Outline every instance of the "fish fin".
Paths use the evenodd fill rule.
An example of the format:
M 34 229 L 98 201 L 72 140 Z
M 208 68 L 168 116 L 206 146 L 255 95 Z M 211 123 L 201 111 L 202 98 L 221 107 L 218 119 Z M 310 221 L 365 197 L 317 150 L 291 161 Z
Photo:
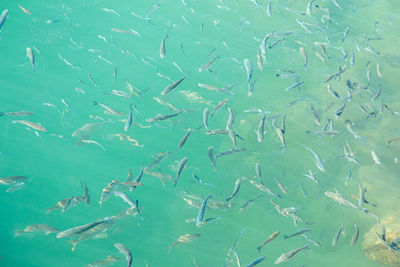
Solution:
M 79 241 L 77 240 L 68 240 L 68 243 L 69 241 L 72 245 L 71 251 L 74 252 L 77 244 Z

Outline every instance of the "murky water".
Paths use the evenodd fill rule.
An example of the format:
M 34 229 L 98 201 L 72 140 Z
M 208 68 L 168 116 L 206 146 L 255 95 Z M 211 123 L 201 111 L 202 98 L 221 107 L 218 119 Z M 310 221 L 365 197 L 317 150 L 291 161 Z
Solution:
M 298 253 L 282 266 L 385 266 L 368 258 L 362 246 L 385 245 L 378 237 L 364 236 L 380 219 L 381 224 L 398 222 L 399 169 L 400 129 L 399 79 L 400 7 L 396 1 L 313 1 L 310 8 L 308 1 L 270 1 L 238 1 L 88 1 L 18 2 L 3 0 L 0 4 L 0 12 L 8 8 L 8 15 L 0 30 L 0 111 L 2 115 L 0 119 L 0 177 L 24 176 L 29 179 L 1 186 L 0 266 L 83 266 L 111 255 L 119 259 L 114 266 L 126 266 L 126 260 L 113 244 L 122 243 L 131 250 L 134 266 L 238 266 L 236 253 L 243 267 L 262 255 L 267 258 L 258 266 L 272 266 L 279 255 L 309 243 L 309 248 Z M 56 234 L 30 233 L 14 236 L 16 230 L 23 230 L 27 225 L 46 224 L 61 231 L 118 214 L 131 206 L 114 194 L 99 204 L 103 189 L 113 180 L 125 182 L 130 171 L 134 180 L 143 167 L 145 171 L 140 185 L 131 192 L 121 185 L 110 191 L 121 191 L 134 201 L 138 200 L 140 213 L 118 218 L 114 225 L 103 223 L 106 227 L 78 243 L 73 253 L 68 239 L 77 240 L 82 234 L 65 238 L 56 238 Z M 227 103 L 207 120 L 209 130 L 222 129 L 223 134 L 209 135 L 203 124 L 204 109 L 208 107 L 210 115 L 225 98 Z M 212 196 L 205 210 L 205 222 L 198 228 L 195 222 L 201 203 L 208 195 Z M 356 207 L 341 205 L 325 195 L 336 190 Z M 261 182 L 272 191 L 273 196 L 255 187 L 257 162 L 261 168 Z M 200 235 L 197 239 L 168 248 L 176 240 L 185 234 Z M 70 199 L 68 210 L 45 211 L 64 199 Z M 258 253 L 257 249 L 269 235 L 278 230 L 282 233 Z M 316 242 L 310 242 L 300 235 L 287 239 L 282 238 L 305 228 L 313 229 L 305 235 Z M 358 204 L 359 184 L 366 189 L 365 198 L 369 203 Z M 360 237 L 355 246 L 350 246 L 355 224 L 359 227 Z M 182 83 L 165 95 L 160 94 L 166 87 L 184 77 Z M 188 159 L 174 188 L 179 161 Z M 237 179 L 242 179 L 238 194 L 228 201 Z M 222 155 L 234 147 L 231 136 L 236 136 L 236 147 L 246 151 Z M 333 248 L 332 241 L 343 222 L 345 230 Z M 134 123 L 124 132 L 131 104 Z M 159 114 L 178 114 L 168 119 L 150 122 Z M 227 127 L 228 106 L 235 118 L 232 127 Z M 84 182 L 89 189 L 90 205 L 84 203 Z M 192 131 L 181 149 L 177 146 L 190 127 Z M 249 60 L 253 70 L 252 77 L 247 76 L 245 59 Z M 209 157 L 210 147 L 214 150 L 216 172 Z M 258 129 L 264 113 L 265 117 L 264 134 Z M 160 55 L 160 47 L 165 37 L 165 56 Z M 20 111 L 32 111 L 33 115 L 17 116 Z M 159 153 L 167 155 L 157 163 L 153 163 Z M 286 188 L 289 194 L 282 192 L 274 178 Z M 318 183 L 305 176 L 311 170 Z M 248 208 L 239 209 L 249 200 Z M 35 58 L 31 63 L 29 48 Z M 263 71 L 256 55 L 261 57 Z M 240 235 L 236 247 L 230 249 Z M 350 170 L 351 178 L 345 183 Z

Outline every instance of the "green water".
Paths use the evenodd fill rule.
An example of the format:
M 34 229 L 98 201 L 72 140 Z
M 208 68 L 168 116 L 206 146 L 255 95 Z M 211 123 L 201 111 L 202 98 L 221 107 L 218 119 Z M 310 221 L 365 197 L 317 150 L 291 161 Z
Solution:
M 132 252 L 134 266 L 197 266 L 224 266 L 229 249 L 244 229 L 235 249 L 243 267 L 261 255 L 267 258 L 258 266 L 272 266 L 280 255 L 308 243 L 301 235 L 286 240 L 282 237 L 304 228 L 312 228 L 308 236 L 320 243 L 320 247 L 310 244 L 310 249 L 302 251 L 281 266 L 384 266 L 367 258 L 363 248 L 364 236 L 377 221 L 359 210 L 341 205 L 325 196 L 324 192 L 337 190 L 355 205 L 359 202 L 351 196 L 359 194 L 358 183 L 367 188 L 366 199 L 378 206 L 362 205 L 383 220 L 398 222 L 399 168 L 398 164 L 400 141 L 387 145 L 388 141 L 399 136 L 400 94 L 398 90 L 400 65 L 399 49 L 400 7 L 395 0 L 361 1 L 337 1 L 342 9 L 329 0 L 317 0 L 313 3 L 311 16 L 306 14 L 308 0 L 271 1 L 271 17 L 266 12 L 267 1 L 246 1 L 174 0 L 156 1 L 19 1 L 20 5 L 29 10 L 31 15 L 24 13 L 14 1 L 2 0 L 0 10 L 9 9 L 8 17 L 0 31 L 0 112 L 30 111 L 35 114 L 23 117 L 3 115 L 0 119 L 0 177 L 26 176 L 30 182 L 17 192 L 5 192 L 11 186 L 1 185 L 0 266 L 83 266 L 111 255 L 124 258 L 113 245 L 117 242 L 126 245 Z M 55 234 L 27 233 L 14 238 L 14 231 L 35 224 L 45 224 L 64 230 L 116 215 L 129 206 L 115 195 L 98 205 L 102 190 L 113 180 L 125 181 L 130 169 L 134 179 L 141 169 L 152 163 L 152 156 L 161 152 L 171 153 L 150 170 L 172 176 L 164 185 L 160 179 L 145 173 L 141 181 L 143 186 L 125 193 L 142 207 L 141 215 L 120 218 L 107 232 L 107 238 L 83 240 L 72 253 L 68 238 L 56 238 Z M 209 145 L 218 153 L 234 148 L 228 135 L 207 135 L 202 123 L 203 110 L 208 107 L 210 111 L 224 98 L 236 117 L 232 129 L 238 135 L 237 146 L 247 151 L 217 158 L 217 172 L 213 170 L 208 154 Z M 197 217 L 199 209 L 189 205 L 182 199 L 186 194 L 198 196 L 197 205 L 209 194 L 213 201 L 225 202 L 232 192 L 236 179 L 255 176 L 256 162 L 261 164 L 263 182 L 282 199 L 256 189 L 248 180 L 243 181 L 231 208 L 219 209 L 206 208 L 205 218 L 219 218 L 199 227 L 185 220 Z M 90 206 L 82 203 L 62 213 L 58 209 L 46 215 L 46 210 L 61 200 L 83 194 L 82 181 L 87 184 L 91 198 Z M 328 84 L 343 98 L 348 97 L 346 80 L 356 83 L 351 102 L 347 101 L 342 115 L 336 118 L 335 113 L 345 102 L 330 95 L 327 89 Z M 266 33 L 291 33 L 268 39 L 263 72 L 257 67 L 257 50 Z M 225 105 L 209 121 L 209 129 L 225 129 L 229 111 Z M 296 207 L 298 216 L 310 224 L 300 222 L 295 226 L 292 219 L 280 215 L 270 202 L 270 198 L 282 208 Z M 259 144 L 256 133 L 262 114 L 245 111 L 254 108 L 267 111 L 264 140 Z M 174 118 L 150 124 L 146 119 L 177 112 L 152 98 L 156 96 L 182 112 Z M 246 71 L 242 61 L 247 58 L 252 62 L 254 95 L 249 98 Z M 202 236 L 192 242 L 176 245 L 169 254 L 167 247 L 182 235 L 198 233 Z M 328 119 L 332 119 L 336 136 L 319 136 L 305 131 L 320 131 Z M 286 114 L 285 148 L 281 143 L 273 124 L 273 119 L 279 125 Z M 106 94 L 114 90 L 129 92 L 126 85 L 127 81 L 140 91 L 128 98 Z M 326 172 L 320 171 L 314 163 L 312 154 L 304 146 L 311 147 L 324 160 Z M 12 120 L 23 120 L 42 124 L 49 132 L 35 131 Z M 350 144 L 359 165 L 342 158 L 346 141 Z M 199 87 L 198 83 L 224 87 L 233 86 L 230 93 L 212 91 Z M 133 124 L 126 133 L 124 127 L 130 104 L 135 104 Z M 91 131 L 79 136 L 71 135 L 87 123 L 102 123 Z M 282 233 L 258 253 L 256 248 L 273 232 L 278 230 Z M 175 188 L 173 184 L 179 162 L 184 157 L 189 158 Z M 185 80 L 166 96 L 160 95 L 164 88 L 186 75 Z M 94 100 L 126 114 L 121 116 L 107 114 Z M 351 120 L 354 129 L 366 140 L 356 139 L 346 128 L 346 120 Z M 345 234 L 333 248 L 331 242 L 343 222 Z M 361 236 L 355 246 L 349 246 L 356 222 Z M 194 129 L 181 150 L 176 148 L 188 128 Z M 347 69 L 339 79 L 323 80 L 346 65 Z M 26 55 L 26 47 L 31 47 L 35 57 L 34 71 Z M 161 59 L 159 53 L 160 43 L 167 33 L 165 58 Z M 208 71 L 198 72 L 199 67 L 219 55 Z M 320 118 L 321 126 L 315 124 L 310 108 L 310 100 Z M 144 146 L 133 146 L 134 142 L 119 139 L 115 134 L 125 134 Z M 260 195 L 264 196 L 239 213 L 240 206 Z M 320 184 L 316 184 L 303 175 L 311 169 Z M 288 189 L 289 196 L 280 191 L 274 176 Z M 277 73 L 298 75 L 298 79 L 277 77 Z M 376 116 L 367 117 L 359 105 L 372 112 L 376 109 Z M 376 164 L 370 155 L 374 149 L 382 164 Z M 232 253 L 228 258 L 228 266 L 238 266 Z M 308 63 L 305 67 L 300 47 L 307 52 Z M 302 85 L 285 92 L 285 88 L 303 80 Z M 345 185 L 348 168 L 353 173 L 350 181 Z M 295 20 L 308 23 L 306 32 Z M 204 183 L 199 183 L 191 176 L 195 172 Z M 326 54 L 314 42 L 324 43 Z M 346 27 L 350 29 L 345 40 L 341 43 Z M 381 95 L 371 102 L 381 85 Z M 126 261 L 119 261 L 114 266 L 126 266 Z M 326 64 L 316 56 L 316 51 L 326 60 Z M 352 51 L 355 57 L 354 65 L 350 67 Z M 306 195 L 299 189 L 302 182 Z M 348 53 L 345 59 L 340 47 Z M 117 32 L 113 29 L 138 32 Z

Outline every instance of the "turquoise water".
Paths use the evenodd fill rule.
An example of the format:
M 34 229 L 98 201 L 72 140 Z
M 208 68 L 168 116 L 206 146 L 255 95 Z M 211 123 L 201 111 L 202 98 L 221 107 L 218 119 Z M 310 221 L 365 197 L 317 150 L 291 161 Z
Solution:
M 365 199 L 377 206 L 361 205 L 380 218 L 382 224 L 399 222 L 397 198 L 399 191 L 399 142 L 392 139 L 399 137 L 400 94 L 398 90 L 400 65 L 399 48 L 400 7 L 396 1 L 336 1 L 313 1 L 311 13 L 307 14 L 308 1 L 271 1 L 270 17 L 267 12 L 268 1 L 171 1 L 76 1 L 40 3 L 25 1 L 17 2 L 32 14 L 27 14 L 13 1 L 3 0 L 0 4 L 0 12 L 8 8 L 8 16 L 0 30 L 0 102 L 0 137 L 0 177 L 25 176 L 29 180 L 16 192 L 5 192 L 13 185 L 1 185 L 0 266 L 83 266 L 111 255 L 121 259 L 114 266 L 125 266 L 124 257 L 113 245 L 120 242 L 131 250 L 134 266 L 225 266 L 238 266 L 234 253 L 227 254 L 235 240 L 241 236 L 234 250 L 243 267 L 262 255 L 267 257 L 259 266 L 272 266 L 279 255 L 309 243 L 303 236 L 282 238 L 305 228 L 313 229 L 307 235 L 321 245 L 311 244 L 282 266 L 385 266 L 369 259 L 363 248 L 380 242 L 373 232 L 365 236 L 378 221 L 356 208 L 339 205 L 323 193 L 336 190 L 358 207 L 359 183 L 367 190 Z M 163 152 L 171 152 L 144 173 L 141 186 L 124 193 L 139 204 L 141 215 L 121 217 L 99 238 L 90 237 L 78 243 L 73 253 L 68 238 L 56 238 L 55 234 L 30 233 L 14 236 L 15 231 L 36 224 L 46 224 L 62 231 L 116 215 L 130 206 L 114 195 L 99 205 L 102 190 L 113 180 L 125 181 L 131 169 L 134 180 L 141 169 L 153 163 L 153 156 Z M 203 123 L 203 112 L 206 107 L 211 111 L 225 98 L 230 99 L 208 122 L 209 129 L 226 129 L 230 108 L 235 116 L 232 129 L 237 136 L 237 147 L 247 150 L 217 158 L 214 172 L 207 150 L 211 145 L 217 155 L 234 147 L 228 134 L 208 135 Z M 91 199 L 90 206 L 82 202 L 62 213 L 59 209 L 46 214 L 46 210 L 61 200 L 75 196 L 83 196 L 83 181 L 87 184 Z M 193 219 L 197 217 L 201 203 L 208 195 L 212 195 L 210 202 L 233 203 L 221 208 L 206 207 L 205 218 L 217 218 L 197 228 Z M 281 198 L 273 196 L 256 188 L 247 178 L 257 181 L 255 169 L 256 162 L 261 166 L 263 183 Z M 304 219 L 295 226 L 292 219 L 278 214 L 270 199 L 282 208 L 296 207 L 299 218 Z M 267 33 L 273 33 L 267 42 L 263 71 L 257 65 L 257 51 Z M 262 143 L 258 143 L 256 133 L 262 116 L 261 112 L 245 112 L 257 108 L 266 113 L 265 132 Z M 186 234 L 201 234 L 197 240 L 168 248 L 175 240 Z M 334 136 L 317 135 L 329 118 L 333 121 Z M 251 62 L 253 95 L 249 97 L 245 59 Z M 342 158 L 345 142 L 350 145 L 358 164 Z M 304 147 L 309 147 L 322 158 L 326 172 L 321 171 L 313 161 L 313 154 Z M 277 230 L 281 232 L 277 238 L 263 247 L 260 254 L 256 249 L 269 235 Z M 186 75 L 184 81 L 165 96 L 160 94 L 166 87 Z M 286 123 L 284 148 L 277 134 L 285 114 Z M 179 163 L 186 156 L 188 160 L 175 187 L 174 183 Z M 355 222 L 360 228 L 360 238 L 354 246 L 350 246 Z M 13 121 L 22 120 L 42 125 L 47 133 Z M 132 126 L 124 132 L 130 104 L 134 105 Z M 172 113 L 180 113 L 169 119 L 152 123 L 145 120 Z M 343 222 L 345 231 L 334 248 L 331 242 Z M 363 138 L 356 139 L 347 129 L 345 120 L 351 120 L 353 129 Z M 237 195 L 228 202 L 238 178 L 243 179 Z M 165 58 L 160 58 L 160 44 L 167 33 Z M 176 148 L 189 127 L 192 131 L 183 147 Z M 72 134 L 88 123 L 99 123 L 88 131 Z M 326 82 L 327 77 L 338 72 L 340 66 L 347 69 L 343 74 Z M 226 90 L 212 91 L 198 86 L 198 84 L 213 85 Z M 100 103 L 125 114 L 108 114 Z M 34 67 L 26 55 L 28 46 L 34 53 Z M 218 56 L 209 69 L 199 72 L 199 68 Z M 320 118 L 320 125 L 314 122 L 310 102 Z M 7 112 L 30 111 L 34 114 L 22 117 Z M 328 93 L 328 84 L 341 96 L 340 100 Z M 243 211 L 239 212 L 242 204 L 261 195 Z M 303 175 L 312 171 L 319 183 L 315 183 Z M 198 206 L 192 207 L 183 199 L 190 195 Z M 274 177 L 287 188 L 288 196 L 281 191 Z M 124 91 L 127 97 L 110 95 L 113 90 Z M 164 174 L 163 180 L 150 175 L 150 171 Z M 346 102 L 344 112 L 337 117 L 336 112 Z M 371 151 L 375 151 L 381 165 L 373 160 Z M 307 65 L 300 50 L 301 46 L 307 55 Z M 346 186 L 345 181 L 350 168 L 352 175 Z M 298 82 L 304 83 L 292 89 L 284 90 Z M 356 84 L 347 90 L 346 80 Z M 127 83 L 132 84 L 134 94 L 130 93 Z M 154 96 L 169 104 L 159 104 Z M 201 179 L 202 183 L 193 178 L 193 172 Z

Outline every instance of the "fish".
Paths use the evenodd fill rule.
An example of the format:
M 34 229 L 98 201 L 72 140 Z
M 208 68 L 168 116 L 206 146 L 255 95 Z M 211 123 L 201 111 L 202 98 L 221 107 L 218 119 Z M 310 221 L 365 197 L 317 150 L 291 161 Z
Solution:
M 254 180 L 250 180 L 251 185 L 252 184 L 258 189 L 269 194 L 271 196 L 275 196 L 280 197 L 279 195 L 274 193 L 266 186 L 265 185 L 265 184 L 260 181 L 261 182 L 258 182 Z
M 9 177 L 4 177 L 0 178 L 0 184 L 7 185 L 9 185 L 24 182 L 27 180 L 27 177 L 23 176 L 13 176 Z
M 114 219 L 114 217 L 106 217 L 104 218 L 91 223 L 80 226 L 79 226 L 72 228 L 59 232 L 56 236 L 56 238 L 63 238 L 81 234 L 85 232 L 98 225 Z
M 308 63 L 308 57 L 306 52 L 304 48 L 302 47 L 300 47 L 299 50 L 303 58 L 304 62 L 304 67 L 306 67 Z
M 263 197 L 263 195 L 259 195 L 258 197 L 251 199 L 247 201 L 240 207 L 239 212 L 240 213 L 247 209 L 252 202 L 253 204 L 253 202 L 258 200 Z
M 113 194 L 117 196 L 118 196 L 123 199 L 123 201 L 127 203 L 133 208 L 137 208 L 137 206 L 133 201 L 133 200 L 128 197 L 125 193 L 117 191 L 114 191 Z
M 284 235 L 284 239 L 286 239 L 299 235 L 309 232 L 313 229 L 309 228 L 306 228 L 304 229 L 303 229 L 297 232 L 290 235 Z
M 209 131 L 208 125 L 209 111 L 208 107 L 206 107 L 203 111 L 203 124 L 207 132 Z
M 114 245 L 118 250 L 120 253 L 124 255 L 127 262 L 127 267 L 131 267 L 133 262 L 133 260 L 131 252 L 128 247 L 120 243 L 114 243 Z
M 15 233 L 15 237 L 19 236 L 25 233 L 44 232 L 45 235 L 52 234 L 50 233 L 55 233 L 59 232 L 59 230 L 55 228 L 45 224 L 34 224 L 36 225 L 32 225 L 26 226 L 27 227 L 23 230 L 16 230 Z
M 96 239 L 100 239 L 108 237 L 108 234 L 105 232 L 107 231 L 115 224 L 116 220 L 116 218 L 111 219 L 113 220 L 108 220 L 108 221 L 101 224 L 99 224 L 81 234 L 78 239 L 74 240 L 68 240 L 72 245 L 72 249 L 71 247 L 72 252 L 74 252 L 78 243 L 85 240 Z
M 274 177 L 275 182 L 279 185 L 278 186 L 284 194 L 288 195 L 289 194 L 285 186 L 284 186 Z
M 289 260 L 296 255 L 296 254 L 305 249 L 308 249 L 309 243 L 303 246 L 293 250 L 286 253 L 281 254 L 274 262 L 276 264 L 277 264 L 288 261 Z
M 261 177 L 261 165 L 257 162 L 255 166 L 256 176 L 260 182 L 262 180 Z
M 128 131 L 132 124 L 133 118 L 132 105 L 130 105 L 128 117 L 126 121 L 124 126 L 124 130 L 125 132 Z
M 332 247 L 336 246 L 337 243 L 344 229 L 344 224 L 343 221 L 341 226 L 335 235 L 332 241 Z
M 200 72 L 205 71 L 209 71 L 210 66 L 214 64 L 216 60 L 221 56 L 217 55 L 208 62 L 204 64 L 200 67 L 199 67 L 198 71 Z
M 314 157 L 314 161 L 316 165 L 318 168 L 319 169 L 323 172 L 325 172 L 325 166 L 323 161 L 317 153 L 315 152 L 310 148 L 305 146 L 306 149 L 310 151 L 313 155 Z
M 27 47 L 26 50 L 26 58 L 27 56 L 31 64 L 33 71 L 35 68 L 35 57 L 33 52 L 31 48 L 29 47 Z
M 110 255 L 103 259 L 99 260 L 91 263 L 85 266 L 86 267 L 97 267 L 113 265 L 116 262 L 120 261 L 121 259 Z
M 269 0 L 266 11 L 268 16 L 272 16 L 272 12 L 270 11 L 272 11 L 272 7 L 271 6 L 272 0 Z
M 177 240 L 172 243 L 169 247 L 168 253 L 170 253 L 171 249 L 175 246 L 181 243 L 188 243 L 193 241 L 201 237 L 201 234 L 187 234 L 180 236 Z
M 180 141 L 178 145 L 178 149 L 182 148 L 183 146 L 186 142 L 192 131 L 190 128 L 188 128 L 186 133 L 182 139 Z
M 177 113 L 168 114 L 164 115 L 159 115 L 161 114 L 154 116 L 156 117 L 146 119 L 147 122 L 151 123 L 164 120 L 169 119 L 178 115 L 182 113 L 181 112 L 177 112 Z
M 159 54 L 161 59 L 164 59 L 166 55 L 166 46 L 165 48 L 166 44 L 165 46 L 166 42 L 167 37 L 168 39 L 168 35 L 169 37 L 168 32 L 163 38 L 161 42 L 159 50 Z
M 307 6 L 306 10 L 306 14 L 310 16 L 312 16 L 311 12 L 312 14 L 312 5 L 315 0 L 310 0 Z
M 231 129 L 232 129 L 233 124 L 235 119 L 234 115 L 232 111 L 229 107 L 227 107 L 229 114 L 228 120 L 227 121 L 226 130 Z
M 346 103 L 345 103 L 337 110 L 336 110 L 335 114 L 336 118 L 339 118 L 343 112 L 346 106 Z
M 264 66 L 263 59 L 259 50 L 257 50 L 257 64 L 261 72 L 262 71 L 264 70 Z
M 241 181 L 243 181 L 239 178 L 238 178 L 235 183 L 233 192 L 232 193 L 227 199 L 226 197 L 226 201 L 229 201 L 236 196 L 239 190 L 241 185 Z
M 252 267 L 257 265 L 263 261 L 264 261 L 266 257 L 265 256 L 261 256 L 263 257 L 260 257 L 254 260 L 245 267 Z
M 0 116 L 5 116 L 3 115 L 10 116 L 25 116 L 34 115 L 34 113 L 32 112 L 22 111 L 18 111 L 16 112 L 0 112 Z
M 263 113 L 262 117 L 258 125 L 257 132 L 256 130 L 257 136 L 257 141 L 260 143 L 262 143 L 264 136 L 265 132 L 264 134 L 265 120 L 265 113 Z
M 381 162 L 378 156 L 374 150 L 372 150 L 371 153 L 373 159 L 376 164 L 379 165 L 381 164 Z
M 286 92 L 290 90 L 299 86 L 305 82 L 301 81 L 298 81 L 300 82 L 296 82 L 296 83 L 291 85 L 285 89 L 285 93 Z
M 38 130 L 44 132 L 48 132 L 48 130 L 46 128 L 39 124 L 28 121 L 22 120 L 15 120 L 11 122 L 13 123 L 17 123 L 25 125 L 33 129 Z
M 253 68 L 251 63 L 249 59 L 244 59 L 243 64 L 244 64 L 247 75 L 247 82 L 249 86 L 249 90 L 250 89 L 250 83 L 253 76 Z M 251 96 L 253 93 L 250 91 L 249 91 L 248 96 Z
M 314 108 L 314 107 L 310 101 L 310 109 L 313 116 L 314 120 L 315 123 L 320 126 L 321 125 L 320 118 L 317 113 L 315 109 Z
M 260 253 L 262 248 L 268 243 L 274 240 L 280 233 L 279 229 L 278 231 L 273 232 L 261 245 L 257 247 L 257 249 L 259 252 Z
M 230 149 L 226 151 L 216 154 L 215 155 L 215 159 L 220 157 L 232 154 L 241 152 L 246 151 L 246 148 L 233 148 L 231 149 Z
M 183 77 L 169 85 L 161 92 L 161 95 L 166 95 L 177 87 L 183 82 L 186 77 L 187 76 L 183 76 Z
M 216 106 L 213 111 L 210 115 L 210 117 L 213 117 L 219 109 L 221 109 L 229 100 L 230 99 L 226 98 L 222 100 L 216 105 Z
M 104 104 L 96 102 L 97 101 L 93 101 L 93 102 L 94 105 L 98 105 L 105 109 L 105 112 L 107 112 L 112 115 L 118 116 L 122 116 L 125 115 L 125 114 L 118 111 Z
M 212 146 L 209 146 L 208 149 L 208 156 L 212 164 L 214 170 L 216 171 L 216 159 L 214 150 Z
M 184 168 L 187 162 L 188 158 L 186 157 L 184 157 L 179 163 L 178 165 L 176 178 L 175 178 L 174 182 L 174 186 L 176 186 L 177 183 L 182 171 L 183 171 Z
M 204 218 L 205 210 L 206 209 L 208 200 L 213 196 L 209 195 L 203 201 L 198 213 L 196 220 L 196 226 L 198 227 L 202 226 L 204 222 Z
M 359 229 L 358 227 L 354 222 L 355 232 L 350 243 L 351 246 L 354 246 L 358 239 L 359 235 Z
M 334 192 L 326 191 L 324 194 L 328 197 L 337 202 L 341 205 L 347 206 L 357 209 L 359 208 L 351 202 L 344 198 L 343 197 L 337 190 Z
M 5 9 L 5 11 L 4 9 L 0 16 L 0 31 L 5 22 L 8 16 L 9 11 L 7 10 L 9 9 Z
M 343 43 L 348 35 L 349 31 L 350 31 L 350 27 L 346 27 L 345 31 L 344 32 L 342 40 L 341 38 L 341 43 Z

